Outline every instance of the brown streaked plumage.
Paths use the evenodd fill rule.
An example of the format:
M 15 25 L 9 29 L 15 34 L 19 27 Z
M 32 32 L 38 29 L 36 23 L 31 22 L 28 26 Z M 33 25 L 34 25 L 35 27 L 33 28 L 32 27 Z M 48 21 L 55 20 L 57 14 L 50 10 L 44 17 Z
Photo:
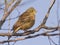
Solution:
M 19 18 L 15 24 L 13 26 L 13 33 L 15 33 L 20 30 L 24 30 L 25 31 L 33 26 L 35 22 L 35 18 L 36 10 L 32 7 L 30 7 L 30 8 L 26 10 L 23 14 L 22 13 L 20 17 L 19 15 Z

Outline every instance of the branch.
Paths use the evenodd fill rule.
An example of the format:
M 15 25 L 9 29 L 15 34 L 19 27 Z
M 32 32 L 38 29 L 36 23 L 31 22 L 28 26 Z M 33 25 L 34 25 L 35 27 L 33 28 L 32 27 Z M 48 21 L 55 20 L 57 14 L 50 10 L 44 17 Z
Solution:
M 58 27 L 49 27 L 45 26 L 42 28 L 49 30 L 57 29 L 56 30 L 59 28 L 60 28 L 60 27 L 56 26 Z
M 18 38 L 14 40 L 12 40 L 0 41 L 0 45 L 2 43 L 10 42 L 14 42 L 27 39 L 34 38 L 38 36 L 53 36 L 60 35 L 59 33 L 55 34 L 47 34 L 49 33 L 57 31 L 55 30 L 51 31 L 49 31 L 39 34 L 33 35 L 35 36 L 30 36 L 23 38 Z M 12 36 L 23 36 L 21 35 L 25 36 L 25 34 L 23 33 L 18 33 L 17 35 L 17 33 Z M 8 32 L 7 37 L 9 34 Z M 25 33 L 27 34 L 26 31 Z
M 33 29 L 37 32 L 38 31 L 43 27 L 44 27 L 49 15 L 50 11 L 54 4 L 56 0 L 52 0 L 54 1 L 51 3 L 47 13 L 45 16 L 45 19 L 44 17 L 42 24 L 41 22 L 41 26 L 40 24 L 37 28 Z
M 16 34 L 8 33 L 0 33 L 0 36 L 26 36 L 30 34 L 34 34 L 34 30 L 29 30 L 29 31 L 22 33 L 14 33 Z M 51 31 L 44 32 L 44 34 L 49 33 L 51 33 L 59 30 L 53 30 Z
M 4 41 L 0 41 L 0 44 L 8 42 L 14 42 L 23 40 L 33 38 L 40 36 L 55 36 L 60 35 L 59 33 L 55 34 L 47 34 L 41 33 L 43 34 L 39 34 L 32 36 L 28 36 L 24 38 L 17 38 L 14 40 L 10 40 Z
M 4 12 L 5 14 L 8 10 L 7 5 L 7 3 L 8 5 L 7 0 L 5 0 L 5 7 Z
M 17 0 L 10 0 L 12 1 L 8 3 L 8 9 L 13 3 Z
M 22 0 L 18 0 L 12 7 L 8 12 L 6 12 L 2 18 L 2 20 L 0 22 L 0 29 L 1 27 L 5 21 L 6 19 L 14 9 L 18 6 L 21 1 Z

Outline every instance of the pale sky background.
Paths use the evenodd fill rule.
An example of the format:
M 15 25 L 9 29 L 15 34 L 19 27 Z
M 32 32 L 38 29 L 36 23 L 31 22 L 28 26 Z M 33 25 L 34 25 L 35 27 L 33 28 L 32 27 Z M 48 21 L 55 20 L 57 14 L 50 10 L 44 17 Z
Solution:
M 38 25 L 41 24 L 41 23 L 46 13 L 47 13 L 50 3 L 51 0 L 24 0 L 21 2 L 21 5 L 19 6 L 10 14 L 10 18 L 13 18 L 15 17 L 18 16 L 18 13 L 17 10 L 20 12 L 21 15 L 24 11 L 26 11 L 29 7 L 34 7 L 37 10 L 36 18 L 35 17 L 36 20 L 34 26 L 31 29 L 33 29 L 36 28 Z M 15 44 L 15 45 L 51 45 L 49 44 L 49 41 L 47 36 L 39 36 L 35 38 L 24 40 L 23 41 L 17 41 Z M 59 4 L 60 4 L 60 0 L 56 0 L 56 1 L 52 9 L 51 10 L 48 20 L 47 20 L 46 26 L 50 26 L 50 27 L 57 26 L 58 22 L 57 22 L 57 1 L 59 1 Z M 10 26 L 7 25 L 9 24 L 8 22 L 9 22 L 9 21 L 5 21 L 4 25 L 2 26 L 2 29 L 8 29 L 10 27 L 10 29 L 12 29 L 12 27 L 18 18 L 12 20 L 10 20 Z M 58 36 L 51 37 L 53 41 L 54 40 L 54 42 L 58 44 Z M 2 10 L 0 11 L 0 21 L 3 15 L 3 11 Z M 0 41 L 4 39 L 4 40 L 7 40 L 7 37 L 0 37 Z M 39 32 L 36 33 L 42 33 L 43 32 L 46 31 L 45 29 L 42 29 Z M 3 32 L 6 33 L 7 32 L 7 30 L 4 30 L 4 31 L 3 30 L 0 30 L 0 32 Z M 3 4 L 4 0 L 2 0 L 0 1 L 0 4 Z M 4 45 L 9 45 L 6 43 Z M 52 45 L 54 45 L 51 41 Z M 10 43 L 12 45 L 13 43 Z M 6 19 L 7 20 L 9 17 Z M 4 7 L 3 5 L 2 7 Z M 60 10 L 60 9 L 59 9 Z M 59 13 L 60 14 L 60 13 Z M 60 17 L 60 16 L 59 16 Z M 60 19 L 60 18 L 59 18 Z M 19 31 L 20 32 L 20 31 Z M 2 45 L 2 44 L 1 45 Z

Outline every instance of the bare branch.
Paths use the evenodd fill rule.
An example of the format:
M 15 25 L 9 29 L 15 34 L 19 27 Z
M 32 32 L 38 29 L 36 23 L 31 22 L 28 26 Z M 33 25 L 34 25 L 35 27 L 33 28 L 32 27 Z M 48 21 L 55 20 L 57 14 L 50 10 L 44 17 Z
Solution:
M 6 11 L 6 15 L 5 13 L 3 17 L 2 16 L 2 21 L 6 19 L 13 10 L 18 6 L 21 1 L 22 0 L 18 0 L 11 9 L 7 12 Z
M 4 12 L 5 14 L 8 10 L 7 5 L 8 5 L 7 0 L 5 0 L 5 7 Z
M 56 26 L 58 27 L 49 27 L 45 26 L 42 28 L 49 30 L 57 29 L 56 30 L 59 28 L 60 28 L 60 27 Z
M 18 6 L 21 1 L 22 0 L 18 0 L 12 7 L 8 12 L 6 12 L 2 18 L 2 20 L 0 22 L 0 29 L 1 27 L 5 21 L 6 19 L 14 9 Z
M 16 34 L 8 33 L 0 33 L 0 36 L 26 36 L 30 34 L 34 34 L 36 32 L 33 30 L 29 30 L 29 31 L 22 33 L 14 33 Z M 44 34 L 49 33 L 51 33 L 59 30 L 53 30 L 51 31 L 44 32 Z
M 17 0 L 11 0 L 10 4 L 9 2 L 8 5 L 8 9 L 13 3 Z
M 33 36 L 29 36 L 24 38 L 18 38 L 14 40 L 12 40 L 0 41 L 0 45 L 2 43 L 10 42 L 14 42 L 23 40 L 27 39 L 34 38 L 38 36 L 53 36 L 60 35 L 59 33 L 55 34 L 47 34 L 41 33 L 43 34 L 38 34 Z
M 37 28 L 33 29 L 37 32 L 38 31 L 43 27 L 44 27 L 45 24 L 48 18 L 50 11 L 56 0 L 52 0 L 54 1 L 51 3 L 47 13 L 45 16 L 45 19 L 44 17 L 42 24 L 41 22 L 41 26 L 40 24 Z
M 50 37 L 51 36 L 48 36 L 49 40 L 55 45 L 59 45 L 55 43 Z M 53 37 L 55 35 L 54 33 Z

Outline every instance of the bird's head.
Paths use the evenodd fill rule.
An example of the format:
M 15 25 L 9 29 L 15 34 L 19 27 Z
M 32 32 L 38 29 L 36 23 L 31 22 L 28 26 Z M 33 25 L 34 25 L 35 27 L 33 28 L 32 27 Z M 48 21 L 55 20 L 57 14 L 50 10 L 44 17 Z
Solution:
M 30 7 L 27 11 L 27 12 L 32 14 L 36 14 L 37 11 L 32 7 Z

